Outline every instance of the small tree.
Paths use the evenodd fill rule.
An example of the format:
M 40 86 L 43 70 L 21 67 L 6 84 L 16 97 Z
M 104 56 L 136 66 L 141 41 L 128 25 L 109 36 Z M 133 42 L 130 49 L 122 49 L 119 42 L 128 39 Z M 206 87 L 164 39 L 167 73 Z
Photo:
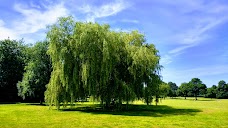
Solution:
M 176 83 L 170 82 L 168 82 L 168 84 L 170 88 L 170 90 L 168 96 L 172 97 L 172 98 L 177 96 L 177 92 L 178 86 L 177 87 Z
M 217 91 L 217 87 L 218 86 L 214 85 L 210 88 L 207 88 L 206 96 L 204 97 L 211 98 L 216 98 Z
M 178 91 L 180 94 L 180 95 L 185 97 L 185 100 L 188 95 L 188 93 L 190 90 L 190 88 L 188 83 L 182 83 L 178 89 Z
M 204 96 L 205 96 L 207 90 L 207 86 L 205 84 L 201 84 L 199 87 L 199 95 Z
M 165 99 L 168 95 L 170 91 L 170 87 L 167 83 L 163 82 L 162 82 L 159 87 L 159 90 L 160 96 L 164 98 Z
M 223 80 L 220 80 L 222 81 L 219 81 L 217 89 L 217 98 L 226 98 L 224 99 L 228 98 L 228 84 L 225 84 L 227 83 Z
M 197 99 L 198 94 L 199 96 L 200 90 L 201 89 L 203 85 L 201 84 L 203 84 L 201 80 L 198 78 L 193 78 L 189 83 L 191 90 L 190 90 L 194 96 L 195 98 L 196 101 Z
M 37 42 L 32 48 L 31 46 L 28 54 L 30 54 L 30 58 L 26 67 L 25 68 L 25 73 L 24 73 L 22 81 L 18 82 L 17 86 L 19 93 L 18 91 L 18 95 L 22 97 L 24 99 L 29 99 L 35 101 L 39 101 L 41 105 L 44 100 L 44 93 L 46 89 L 46 87 L 45 87 L 48 83 L 50 78 L 51 72 L 51 66 L 50 57 L 46 54 L 48 47 L 48 42 L 44 41 L 45 42 Z

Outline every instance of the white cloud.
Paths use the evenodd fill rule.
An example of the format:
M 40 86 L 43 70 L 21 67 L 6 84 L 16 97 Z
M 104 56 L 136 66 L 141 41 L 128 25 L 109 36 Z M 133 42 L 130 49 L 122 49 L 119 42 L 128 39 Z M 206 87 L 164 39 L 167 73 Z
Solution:
M 7 39 L 8 37 L 13 38 L 17 38 L 17 34 L 12 30 L 8 28 L 5 27 L 5 22 L 4 21 L 0 19 L 0 40 Z
M 173 54 L 181 52 L 186 49 L 194 46 L 195 45 L 183 45 L 185 46 L 181 46 L 174 49 L 168 52 L 171 54 Z
M 31 0 L 30 2 L 30 6 L 34 8 L 41 9 L 41 6 L 37 4 L 34 4 Z
M 116 14 L 120 12 L 130 6 L 130 4 L 126 2 L 125 2 L 122 0 L 117 0 L 111 3 L 105 4 L 101 6 L 88 5 L 84 5 L 80 8 L 79 9 L 81 12 L 87 14 L 87 21 L 91 21 L 94 22 L 96 18 L 99 18 L 111 16 Z
M 25 4 L 23 5 L 19 3 L 15 3 L 17 4 L 14 4 L 14 10 L 20 14 L 20 18 L 13 20 L 10 24 L 11 27 L 6 26 L 3 21 L 0 20 L 0 39 L 5 39 L 9 37 L 15 39 L 19 39 L 24 38 L 26 42 L 28 41 L 31 43 L 35 43 L 29 41 L 33 41 L 33 39 L 31 39 L 35 37 L 25 37 L 26 34 L 30 34 L 45 30 L 47 25 L 49 25 L 55 23 L 59 17 L 66 16 L 68 15 L 68 11 L 65 7 L 63 3 L 59 3 L 54 5 L 46 5 L 45 9 L 40 9 L 40 6 L 35 8 L 34 7 L 31 3 L 28 5 Z
M 36 9 L 27 8 L 20 4 L 15 4 L 13 8 L 23 16 L 23 18 L 22 20 L 18 20 L 14 22 L 15 29 L 21 34 L 30 33 L 34 33 L 42 29 L 45 29 L 47 25 L 55 23 L 59 17 L 66 16 L 68 13 L 67 9 L 65 8 L 63 3 L 58 4 L 53 6 L 49 6 L 46 11 L 43 11 Z
M 203 43 L 207 43 L 206 39 L 207 40 L 208 40 L 214 36 L 214 31 L 212 31 L 223 24 L 228 22 L 228 16 L 226 15 L 228 12 L 228 6 L 218 2 L 217 1 L 207 2 L 206 3 L 201 0 L 197 1 L 186 1 L 178 0 L 174 3 L 166 0 L 160 3 L 164 4 L 169 5 L 173 7 L 175 6 L 176 9 L 170 8 L 173 10 L 165 10 L 172 16 L 176 16 L 176 19 L 178 19 L 178 23 L 183 24 L 177 26 L 177 30 L 175 35 L 171 35 L 170 42 L 173 42 L 176 47 L 170 50 L 167 55 L 172 58 L 174 53 L 175 54 L 180 54 L 185 52 L 185 50 L 190 48 L 195 47 Z
M 222 17 L 218 19 L 214 18 L 209 20 L 203 21 L 205 20 L 199 21 L 199 25 L 194 28 L 189 30 L 183 34 L 180 34 L 176 36 L 177 40 L 177 44 L 178 43 L 182 45 L 168 52 L 171 53 L 171 54 L 181 52 L 188 48 L 190 48 L 198 45 L 210 37 L 207 32 L 220 25 L 223 23 L 228 21 L 228 17 Z
M 138 24 L 140 22 L 138 20 L 134 20 L 125 19 L 121 20 L 121 22 L 132 23 Z
M 0 19 L 0 26 L 3 26 L 5 24 L 3 20 Z
M 130 32 L 134 30 L 136 30 L 132 28 L 130 29 L 131 28 L 127 29 L 117 28 L 111 28 L 111 30 L 118 32 Z
M 166 55 L 162 56 L 160 61 L 161 65 L 166 65 L 172 62 L 172 57 L 169 55 Z
M 45 4 L 41 2 L 39 5 L 35 4 L 32 2 L 28 2 L 27 4 L 15 3 L 13 7 L 14 11 L 18 12 L 17 16 L 18 18 L 13 20 L 6 25 L 3 23 L 5 22 L 0 19 L 0 39 L 4 39 L 9 37 L 15 39 L 19 39 L 24 38 L 26 43 L 28 40 L 30 43 L 34 43 L 30 41 L 35 41 L 37 38 L 33 36 L 40 32 L 44 33 L 46 26 L 55 23 L 59 17 L 63 17 L 69 15 L 71 10 L 72 11 L 74 10 L 74 8 L 66 8 L 66 3 L 62 2 L 56 3 L 51 3 L 47 1 L 46 0 Z M 95 21 L 96 18 L 99 18 L 111 16 L 116 14 L 120 12 L 130 6 L 130 4 L 124 1 L 120 0 L 117 0 L 110 3 L 104 4 L 100 6 L 90 5 L 86 5 L 82 6 L 79 10 L 86 15 L 87 22 L 88 21 Z M 131 21 L 136 23 L 138 21 Z M 39 38 L 39 40 L 43 40 L 41 39 Z

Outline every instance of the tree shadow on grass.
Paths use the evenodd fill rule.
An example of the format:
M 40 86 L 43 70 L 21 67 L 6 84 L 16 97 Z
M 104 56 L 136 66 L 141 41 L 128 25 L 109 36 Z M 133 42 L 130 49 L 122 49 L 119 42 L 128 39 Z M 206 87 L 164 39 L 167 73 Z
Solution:
M 41 103 L 26 103 L 27 105 L 40 106 L 49 106 L 49 105 L 45 103 L 39 104 Z M 74 104 L 71 106 L 82 106 L 84 104 Z M 63 106 L 62 102 L 60 105 L 61 106 Z M 87 105 L 88 107 L 88 104 Z
M 18 104 L 20 102 L 0 102 L 0 105 L 9 104 Z
M 104 110 L 98 105 L 92 105 L 90 106 L 81 106 L 70 109 L 61 109 L 61 111 L 78 111 L 87 113 L 98 114 L 107 114 L 114 115 L 131 116 L 140 116 L 157 117 L 161 117 L 177 115 L 186 115 L 193 116 L 197 113 L 202 111 L 198 109 L 181 109 L 175 108 L 165 105 L 154 106 L 152 105 L 149 106 L 145 105 L 129 105 L 129 106 L 128 110 L 117 111 L 113 110 Z

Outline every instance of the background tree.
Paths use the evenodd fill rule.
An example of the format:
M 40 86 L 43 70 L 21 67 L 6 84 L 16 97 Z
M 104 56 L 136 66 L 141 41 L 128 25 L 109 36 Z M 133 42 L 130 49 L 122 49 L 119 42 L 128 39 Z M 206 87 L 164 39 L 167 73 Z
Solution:
M 70 101 L 72 105 L 76 98 L 84 98 L 88 96 L 91 96 L 100 101 L 102 105 L 109 107 L 113 98 L 120 104 L 125 101 L 127 104 L 136 99 L 144 98 L 143 92 L 144 88 L 144 84 L 148 85 L 148 89 L 150 90 L 157 80 L 161 66 L 159 64 L 160 57 L 157 50 L 153 44 L 146 44 L 144 36 L 137 31 L 133 31 L 128 33 L 111 31 L 109 25 L 100 25 L 96 23 L 90 23 L 74 22 L 70 16 L 66 18 L 60 18 L 57 23 L 49 27 L 49 31 L 47 35 L 48 41 L 50 41 L 48 52 L 51 58 L 53 67 L 51 78 L 46 91 L 45 96 L 46 101 L 51 105 L 53 104 L 59 108 L 61 102 L 66 104 Z
M 223 80 L 222 80 L 220 81 L 219 81 L 217 89 L 217 98 L 228 98 L 228 84 L 225 84 L 227 83 Z
M 11 39 L 0 40 L 0 101 L 8 102 L 17 101 L 19 100 L 19 98 L 17 94 L 18 93 L 17 88 L 16 86 L 17 82 L 21 80 L 23 75 L 24 69 L 25 64 L 24 61 L 26 58 L 26 54 L 22 51 L 25 51 L 26 47 L 22 44 L 22 41 L 10 40 Z
M 178 91 L 180 96 L 184 96 L 186 100 L 187 95 L 188 97 L 188 93 L 190 90 L 190 88 L 188 83 L 181 83 L 180 88 L 179 86 Z
M 162 82 L 159 87 L 159 90 L 160 96 L 164 98 L 165 99 L 168 95 L 170 91 L 170 87 L 167 83 L 163 82 Z
M 204 96 L 205 97 L 207 89 L 207 86 L 205 84 L 201 84 L 199 88 L 199 95 Z
M 177 87 L 176 83 L 170 82 L 168 82 L 168 84 L 170 88 L 170 90 L 168 96 L 172 97 L 172 98 L 177 96 L 177 92 L 178 86 Z
M 42 42 L 37 42 L 32 48 L 31 46 L 28 54 L 30 54 L 30 58 L 26 67 L 25 68 L 25 74 L 24 72 L 23 77 L 22 81 L 18 82 L 17 86 L 18 90 L 18 95 L 25 99 L 32 101 L 39 101 L 42 105 L 42 103 L 44 100 L 44 93 L 46 89 L 46 87 L 45 87 L 48 83 L 50 78 L 51 72 L 51 65 L 50 58 L 47 54 L 48 44 L 49 43 L 46 41 Z
M 191 88 L 191 90 L 190 90 L 193 95 L 194 95 L 195 99 L 196 100 L 197 100 L 197 96 L 198 96 L 200 92 L 200 88 L 201 90 L 203 87 L 202 83 L 203 84 L 201 80 L 198 78 L 193 78 L 189 83 L 189 84 Z
M 207 88 L 206 96 L 204 97 L 211 98 L 216 98 L 217 92 L 217 87 L 218 86 L 214 85 L 210 88 Z

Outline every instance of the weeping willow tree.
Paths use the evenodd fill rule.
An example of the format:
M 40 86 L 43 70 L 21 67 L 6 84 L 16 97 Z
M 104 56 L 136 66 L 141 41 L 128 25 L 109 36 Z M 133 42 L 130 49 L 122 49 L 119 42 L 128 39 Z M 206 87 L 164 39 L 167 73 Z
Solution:
M 110 30 L 110 26 L 105 24 L 100 26 L 98 23 L 91 23 L 75 22 L 72 17 L 67 17 L 65 18 L 60 18 L 57 23 L 49 27 L 49 30 L 47 34 L 47 39 L 50 41 L 48 53 L 50 55 L 53 67 L 50 81 L 47 86 L 47 90 L 45 93 L 45 100 L 50 105 L 55 105 L 59 109 L 61 103 L 65 106 L 69 103 L 73 104 L 76 99 L 84 99 L 89 96 L 91 96 L 100 101 L 104 106 L 109 107 L 112 100 L 115 99 L 118 103 L 119 106 L 124 102 L 128 103 L 137 99 L 145 98 L 144 91 L 145 91 L 145 83 L 152 92 L 157 92 L 152 90 L 156 90 L 158 84 L 156 84 L 158 78 L 160 78 L 159 73 L 161 67 L 159 64 L 160 56 L 158 55 L 158 51 L 153 44 L 146 44 L 144 35 L 140 34 L 138 31 L 126 32 L 118 32 Z M 156 94 L 155 93 L 149 93 L 148 97 Z

